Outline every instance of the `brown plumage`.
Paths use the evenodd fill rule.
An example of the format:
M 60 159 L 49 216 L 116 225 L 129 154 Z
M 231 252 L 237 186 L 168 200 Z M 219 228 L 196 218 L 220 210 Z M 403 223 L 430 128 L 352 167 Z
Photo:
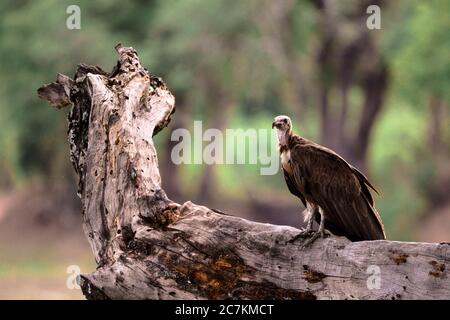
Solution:
M 272 124 L 277 130 L 282 165 L 285 179 L 290 192 L 301 199 L 302 203 L 307 207 L 306 218 L 308 222 L 307 232 L 311 232 L 313 218 L 320 224 L 319 231 L 323 237 L 324 228 L 336 235 L 344 236 L 353 241 L 385 239 L 384 228 L 380 217 L 374 206 L 373 198 L 369 189 L 376 191 L 374 187 L 363 174 L 333 151 L 318 144 L 292 133 L 292 127 L 291 120 L 286 116 L 278 116 Z

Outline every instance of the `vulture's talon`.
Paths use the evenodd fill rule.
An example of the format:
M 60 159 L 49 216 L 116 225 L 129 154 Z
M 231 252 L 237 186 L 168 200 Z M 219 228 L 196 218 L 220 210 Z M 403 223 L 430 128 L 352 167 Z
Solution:
M 307 238 L 311 236 L 314 232 L 315 231 L 308 229 L 304 229 L 306 230 L 302 230 L 299 234 L 296 235 L 285 243 L 292 243 L 296 241 L 297 239 L 302 238 Z
M 308 247 L 320 237 L 324 238 L 323 237 L 323 234 L 319 231 L 317 231 L 309 238 L 305 240 L 305 241 L 301 246 L 302 248 L 306 248 Z
M 313 244 L 317 239 L 322 238 L 322 239 L 328 236 L 330 236 L 333 234 L 327 230 L 321 230 L 323 231 L 318 230 L 320 231 L 314 232 L 314 233 L 310 238 L 305 240 L 305 241 L 301 246 L 302 248 L 306 248 Z

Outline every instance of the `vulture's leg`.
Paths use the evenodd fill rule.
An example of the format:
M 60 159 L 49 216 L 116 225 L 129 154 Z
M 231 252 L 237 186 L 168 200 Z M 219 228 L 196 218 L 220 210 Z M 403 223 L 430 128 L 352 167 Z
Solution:
M 315 216 L 318 213 L 317 208 L 313 208 L 311 213 L 308 213 L 307 222 L 307 226 L 305 231 L 308 232 L 314 231 L 312 229 L 312 228 Z
M 308 202 L 307 206 L 303 213 L 307 222 L 307 224 L 306 229 L 303 230 L 298 234 L 288 241 L 288 243 L 292 243 L 296 240 L 300 238 L 304 238 L 308 237 L 313 233 L 313 229 L 312 229 L 315 216 L 315 215 L 319 213 L 318 209 L 319 208 L 315 206 L 311 206 Z
M 326 234 L 327 235 L 328 235 L 332 234 L 327 230 L 325 230 L 325 215 L 322 208 L 318 207 L 318 211 L 320 215 L 321 218 L 319 227 L 318 231 L 314 233 L 311 237 L 304 242 L 302 246 L 305 247 L 309 246 L 311 244 L 316 240 L 319 238 L 324 238 Z

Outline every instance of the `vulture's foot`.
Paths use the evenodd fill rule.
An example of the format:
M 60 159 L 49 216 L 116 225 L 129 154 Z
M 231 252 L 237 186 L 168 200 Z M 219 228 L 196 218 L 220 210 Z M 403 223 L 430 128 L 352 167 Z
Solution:
M 300 238 L 308 238 L 312 236 L 315 232 L 311 229 L 307 229 L 309 228 L 303 230 L 298 234 L 296 235 L 292 238 L 285 243 L 292 243 L 299 239 Z
M 318 239 L 320 238 L 324 238 L 327 236 L 329 236 L 333 234 L 329 231 L 324 229 L 325 230 L 320 230 L 316 232 L 313 233 L 312 236 L 305 240 L 301 247 L 303 248 L 307 248 L 309 246 Z

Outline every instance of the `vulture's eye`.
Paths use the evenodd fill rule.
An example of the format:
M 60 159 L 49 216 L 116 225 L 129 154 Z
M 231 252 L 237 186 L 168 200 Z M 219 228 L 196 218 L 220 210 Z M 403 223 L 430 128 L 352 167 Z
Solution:
M 287 119 L 283 119 L 283 122 L 286 124 L 287 123 Z

